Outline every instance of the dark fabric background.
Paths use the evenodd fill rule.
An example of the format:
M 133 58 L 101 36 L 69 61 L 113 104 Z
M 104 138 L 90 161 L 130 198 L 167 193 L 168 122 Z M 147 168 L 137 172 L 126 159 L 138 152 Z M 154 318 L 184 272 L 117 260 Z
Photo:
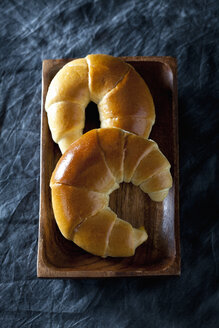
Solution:
M 216 165 L 218 146 L 218 75 L 219 39 L 218 26 L 219 8 L 217 0 L 147 1 L 124 1 L 118 0 L 38 1 L 2 0 L 0 4 L 0 133 L 0 275 L 0 327 L 41 327 L 45 328 L 68 327 L 116 327 L 120 328 L 145 327 L 155 328 L 218 327 L 219 309 L 218 275 L 219 271 L 218 254 L 219 240 L 218 236 L 218 179 L 216 182 Z M 180 206 L 182 271 L 181 277 L 150 278 L 60 280 L 36 278 L 39 196 L 39 185 L 41 70 L 42 60 L 48 58 L 61 58 L 84 57 L 89 53 L 105 53 L 115 55 L 170 55 L 178 58 L 179 115 L 180 167 Z

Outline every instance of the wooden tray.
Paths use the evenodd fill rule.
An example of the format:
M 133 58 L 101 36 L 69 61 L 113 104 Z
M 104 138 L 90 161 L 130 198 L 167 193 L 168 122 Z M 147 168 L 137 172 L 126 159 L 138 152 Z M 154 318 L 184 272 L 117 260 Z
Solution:
M 138 247 L 134 256 L 129 258 L 108 258 L 104 259 L 91 255 L 63 237 L 56 224 L 52 210 L 49 183 L 52 172 L 61 154 L 56 144 L 52 141 L 44 108 L 45 99 L 50 82 L 59 69 L 71 59 L 48 60 L 43 61 L 42 84 L 41 139 L 40 204 L 40 212 L 37 271 L 38 277 L 48 277 L 52 278 L 65 277 L 100 277 L 133 276 L 180 275 L 179 215 L 179 183 L 178 160 L 178 140 L 177 101 L 176 60 L 171 57 L 122 57 L 128 62 L 139 72 L 149 86 L 155 103 L 156 113 L 156 120 L 150 138 L 156 141 L 163 152 L 171 163 L 171 171 L 174 183 L 166 199 L 160 203 L 153 202 L 140 189 L 130 184 L 122 184 L 119 190 L 114 191 L 110 199 L 110 206 L 117 214 L 121 218 L 125 219 L 136 227 L 144 224 L 149 236 L 147 242 Z M 92 112 L 91 116 L 86 115 L 86 131 L 93 128 L 99 127 L 99 121 L 97 107 L 91 103 L 88 112 Z

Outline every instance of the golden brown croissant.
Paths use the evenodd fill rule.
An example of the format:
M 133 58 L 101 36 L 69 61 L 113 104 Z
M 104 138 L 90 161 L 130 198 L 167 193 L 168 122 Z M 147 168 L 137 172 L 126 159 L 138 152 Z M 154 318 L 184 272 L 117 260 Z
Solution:
M 160 151 L 155 142 L 117 128 L 107 128 L 103 129 L 96 129 L 89 131 L 72 144 L 60 159 L 52 175 L 50 184 L 52 191 L 52 202 L 55 218 L 61 232 L 68 239 L 73 241 L 79 246 L 90 253 L 104 257 L 109 256 L 115 257 L 120 256 L 124 257 L 133 255 L 136 248 L 147 239 L 147 234 L 144 228 L 136 229 L 126 222 L 118 218 L 116 214 L 108 207 L 110 193 L 117 188 L 122 181 L 131 182 L 138 186 L 154 200 L 159 201 L 163 200 L 172 184 L 172 178 L 170 172 L 170 164 L 166 158 Z
M 58 143 L 62 153 L 66 150 L 71 143 L 76 140 L 82 135 L 85 122 L 85 109 L 90 101 L 95 102 L 98 106 L 101 124 L 102 128 L 111 127 L 117 127 L 147 138 L 155 121 L 155 113 L 153 100 L 150 92 L 145 82 L 132 66 L 113 56 L 96 54 L 98 55 L 89 55 L 85 58 L 73 60 L 64 66 L 56 75 L 53 79 L 49 87 L 46 99 L 45 108 L 47 112 L 49 125 L 52 135 L 53 140 Z

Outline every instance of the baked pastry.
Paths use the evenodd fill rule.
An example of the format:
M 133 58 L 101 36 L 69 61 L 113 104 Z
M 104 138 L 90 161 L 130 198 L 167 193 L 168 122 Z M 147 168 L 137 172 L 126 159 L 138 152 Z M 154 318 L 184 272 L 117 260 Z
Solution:
M 91 100 L 97 104 L 102 128 L 111 127 L 117 127 L 147 138 L 155 121 L 155 113 L 153 100 L 150 92 L 145 82 L 132 66 L 126 63 L 119 58 L 107 55 L 95 54 L 97 55 L 89 55 L 84 58 L 74 60 L 65 65 L 54 77 L 49 87 L 46 99 L 45 108 L 48 115 L 48 121 L 53 140 L 58 143 L 62 153 L 67 149 L 72 142 L 76 140 L 82 135 L 85 122 L 85 108 Z
M 64 237 L 75 242 L 79 246 L 90 253 L 101 256 L 124 257 L 133 255 L 137 247 L 147 239 L 147 234 L 144 228 L 135 229 L 129 223 L 122 220 L 109 208 L 109 196 L 112 191 L 118 188 L 121 182 L 131 182 L 141 188 L 153 200 L 162 202 L 172 184 L 172 178 L 170 172 L 170 164 L 166 158 L 160 151 L 156 143 L 118 128 L 106 128 L 104 129 L 95 129 L 88 132 L 75 141 L 61 157 L 51 177 L 50 186 L 52 190 L 52 202 L 55 218 L 60 230 Z

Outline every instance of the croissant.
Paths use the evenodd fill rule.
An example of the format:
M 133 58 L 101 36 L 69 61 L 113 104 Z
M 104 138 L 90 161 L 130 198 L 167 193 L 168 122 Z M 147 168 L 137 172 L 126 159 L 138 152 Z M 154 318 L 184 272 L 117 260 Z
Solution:
M 65 65 L 55 76 L 51 82 L 46 98 L 45 107 L 48 117 L 48 121 L 53 139 L 59 146 L 63 154 L 71 143 L 79 138 L 83 133 L 85 122 L 85 108 L 91 100 L 97 104 L 102 128 L 111 127 L 117 127 L 147 138 L 155 121 L 155 113 L 153 100 L 147 85 L 133 67 L 120 59 L 112 56 L 96 54 L 97 55 L 88 55 L 87 57 L 74 60 Z
M 140 187 L 153 200 L 162 202 L 172 184 L 172 178 L 170 172 L 170 164 L 166 158 L 160 151 L 156 143 L 118 128 L 102 128 L 91 130 L 75 141 L 61 157 L 51 177 L 50 185 L 52 192 L 52 205 L 56 221 L 60 230 L 64 237 L 72 241 L 85 250 L 95 255 L 117 257 L 125 257 L 134 255 L 135 249 L 147 239 L 147 234 L 144 228 L 134 229 L 131 224 L 120 219 L 109 207 L 109 196 L 113 190 L 117 189 L 122 181 L 130 182 Z

